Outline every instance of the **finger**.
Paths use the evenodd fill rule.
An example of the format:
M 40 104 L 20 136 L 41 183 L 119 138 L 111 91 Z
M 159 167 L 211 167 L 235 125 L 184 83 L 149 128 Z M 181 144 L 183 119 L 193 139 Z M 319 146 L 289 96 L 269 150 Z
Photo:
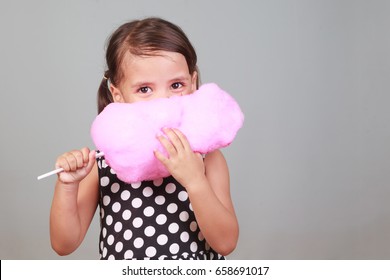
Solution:
M 155 157 L 165 166 L 168 164 L 168 158 L 165 157 L 160 151 L 156 150 L 154 152 Z
M 68 168 L 66 169 L 65 170 L 69 172 L 74 171 L 77 169 L 77 160 L 73 152 L 69 152 L 64 154 L 64 160 L 66 161 Z
M 168 153 L 169 156 L 175 155 L 177 152 L 176 148 L 172 143 L 172 142 L 165 137 L 160 135 L 158 135 L 157 138 Z
M 178 135 L 177 135 L 173 129 L 168 128 L 164 128 L 163 130 L 166 135 L 167 135 L 169 139 L 172 143 L 176 149 L 177 150 L 185 149 L 182 142 Z
M 188 140 L 185 134 L 180 131 L 179 129 L 174 128 L 172 129 L 180 140 L 185 150 L 191 150 L 192 152 L 192 149 Z
M 95 156 L 96 152 L 93 150 L 89 152 L 88 157 L 88 161 L 86 166 L 86 170 L 88 174 L 89 173 L 93 167 L 95 163 L 96 159 L 96 154 Z
M 85 147 L 81 149 L 81 152 L 83 157 L 83 161 L 84 165 L 88 164 L 90 156 L 90 152 L 89 148 Z
M 67 159 L 65 155 L 61 155 L 57 160 L 55 166 L 56 169 L 61 168 L 65 169 L 64 170 L 64 171 L 69 172 L 71 168 Z
M 200 160 L 204 161 L 204 155 L 200 154 L 202 153 L 197 152 L 195 153 Z
M 72 153 L 73 157 L 74 155 L 75 161 L 76 170 L 81 168 L 84 167 L 84 156 L 82 151 L 76 150 L 77 151 L 73 151 Z

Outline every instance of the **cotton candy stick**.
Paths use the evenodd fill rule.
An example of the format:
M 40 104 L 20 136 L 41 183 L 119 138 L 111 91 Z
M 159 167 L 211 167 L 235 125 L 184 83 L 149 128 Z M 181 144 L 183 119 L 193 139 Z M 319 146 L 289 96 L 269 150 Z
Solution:
M 50 176 L 53 175 L 57 174 L 64 171 L 64 169 L 63 168 L 59 168 L 57 169 L 56 169 L 41 175 L 37 177 L 37 180 L 41 180 L 42 179 Z M 102 152 L 98 152 L 100 153 L 96 153 L 95 157 L 98 158 L 102 157 L 103 155 L 104 157 L 104 153 Z

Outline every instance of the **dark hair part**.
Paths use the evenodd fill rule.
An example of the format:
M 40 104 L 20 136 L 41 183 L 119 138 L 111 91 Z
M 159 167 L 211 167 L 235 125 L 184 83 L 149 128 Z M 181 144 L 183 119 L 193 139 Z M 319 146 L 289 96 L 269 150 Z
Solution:
M 187 37 L 181 28 L 174 24 L 160 18 L 148 18 L 141 20 L 137 20 L 126 23 L 120 26 L 109 38 L 106 53 L 106 61 L 108 70 L 106 70 L 98 91 L 98 113 L 100 113 L 108 104 L 114 102 L 108 85 L 108 81 L 114 85 L 119 84 L 124 75 L 121 66 L 125 53 L 129 52 L 134 55 L 153 55 L 153 52 L 162 51 L 176 52 L 182 54 L 185 58 L 191 75 L 196 71 L 198 75 L 195 88 L 199 87 L 199 73 L 197 66 L 197 56 L 195 50 Z

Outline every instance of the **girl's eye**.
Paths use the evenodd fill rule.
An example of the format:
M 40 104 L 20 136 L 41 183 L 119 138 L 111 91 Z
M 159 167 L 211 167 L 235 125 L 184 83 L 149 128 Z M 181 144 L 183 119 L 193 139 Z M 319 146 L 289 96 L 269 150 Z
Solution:
M 170 86 L 174 89 L 178 89 L 182 87 L 184 85 L 182 83 L 178 82 L 174 83 Z
M 140 87 L 138 91 L 138 92 L 143 94 L 150 93 L 151 92 L 151 88 L 149 87 Z

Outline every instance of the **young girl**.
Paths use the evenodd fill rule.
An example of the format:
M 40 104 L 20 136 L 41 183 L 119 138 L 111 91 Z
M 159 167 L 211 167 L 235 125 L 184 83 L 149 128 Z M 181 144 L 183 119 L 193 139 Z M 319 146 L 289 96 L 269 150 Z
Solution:
M 56 160 L 56 168 L 62 167 L 65 171 L 60 173 L 56 184 L 50 217 L 50 232 L 52 247 L 60 255 L 67 255 L 76 250 L 83 240 L 96 210 L 99 204 L 101 226 L 99 247 L 100 259 L 222 259 L 234 250 L 238 239 L 238 224 L 230 194 L 228 167 L 222 153 L 218 150 L 203 156 L 192 151 L 185 135 L 175 128 L 167 128 L 163 130 L 165 136 L 156 136 L 167 151 L 168 157 L 156 151 L 155 156 L 170 171 L 171 177 L 130 184 L 124 183 L 117 178 L 114 171 L 105 162 L 104 157 L 95 161 L 95 151 L 85 148 L 65 153 Z M 197 68 L 197 57 L 193 47 L 181 29 L 174 24 L 158 18 L 148 18 L 143 20 L 129 22 L 119 27 L 110 38 L 106 54 L 107 70 L 101 83 L 98 94 L 98 109 L 99 113 L 111 102 L 134 102 L 190 94 L 199 87 L 199 76 Z

